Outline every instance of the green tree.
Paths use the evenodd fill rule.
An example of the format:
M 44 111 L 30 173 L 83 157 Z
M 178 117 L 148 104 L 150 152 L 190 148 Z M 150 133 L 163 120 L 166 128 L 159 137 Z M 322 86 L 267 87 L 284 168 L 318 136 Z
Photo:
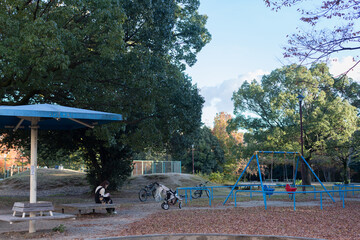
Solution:
M 342 168 L 342 173 L 343 183 L 348 184 L 350 179 L 349 169 L 349 165 L 353 162 L 359 161 L 359 155 L 360 157 L 359 148 L 360 138 L 360 134 L 359 129 L 352 134 L 351 138 L 343 138 L 331 139 L 327 141 L 327 153 L 335 162 L 340 164 Z
M 213 135 L 208 127 L 202 127 L 198 132 L 194 134 L 192 138 L 192 142 L 188 149 L 188 150 L 182 158 L 183 165 L 187 170 L 188 172 L 192 172 L 192 151 L 194 151 L 194 166 L 195 172 L 199 172 L 207 174 L 218 171 L 220 172 L 224 171 L 222 167 L 225 161 L 224 156 L 224 152 L 220 145 L 218 139 Z
M 308 69 L 302 66 L 293 65 L 274 70 L 268 75 L 264 75 L 260 83 L 254 80 L 250 83 L 245 82 L 233 96 L 236 117 L 232 122 L 232 128 L 241 128 L 248 131 L 244 138 L 247 145 L 252 151 L 255 147 L 261 150 L 269 150 L 300 151 L 300 131 L 298 94 L 302 93 L 305 97 L 303 104 L 304 148 L 305 159 L 310 163 L 314 154 L 326 151 L 327 141 L 332 140 L 349 139 L 358 127 L 357 109 L 341 96 L 342 89 L 346 86 L 351 85 L 351 79 L 345 81 L 334 78 L 330 75 L 326 64 L 317 64 Z M 305 185 L 311 184 L 309 171 L 302 178 Z
M 56 103 L 64 105 L 97 110 L 121 113 L 125 119 L 122 123 L 99 127 L 95 130 L 67 133 L 67 138 L 56 132 L 42 132 L 42 137 L 64 139 L 52 148 L 66 148 L 73 151 L 82 151 L 91 170 L 91 176 L 95 178 L 93 182 L 121 176 L 113 171 L 114 165 L 122 162 L 125 170 L 130 170 L 129 156 L 146 148 L 160 150 L 168 147 L 169 139 L 176 133 L 188 134 L 201 126 L 201 112 L 203 101 L 196 86 L 192 85 L 191 79 L 184 74 L 186 64 L 192 66 L 196 60 L 196 55 L 211 38 L 205 26 L 207 17 L 198 13 L 199 0 L 174 0 L 170 1 L 154 0 L 127 0 L 123 1 L 107 0 L 87 0 L 79 2 L 75 0 L 27 1 L 0 1 L 0 48 L 1 104 L 15 105 L 37 103 Z M 14 136 L 21 137 L 23 145 L 28 142 L 23 133 L 16 133 L 8 138 L 15 140 Z

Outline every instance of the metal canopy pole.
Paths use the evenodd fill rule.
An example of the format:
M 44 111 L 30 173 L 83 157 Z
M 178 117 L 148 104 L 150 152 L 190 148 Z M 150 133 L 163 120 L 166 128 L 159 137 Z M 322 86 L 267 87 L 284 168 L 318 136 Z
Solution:
M 38 134 L 38 130 L 39 126 L 37 125 L 39 121 L 39 118 L 32 118 L 31 121 L 31 157 L 30 178 L 30 203 L 36 203 L 37 201 L 37 172 L 36 174 L 37 166 L 37 152 Z M 36 232 L 35 220 L 30 220 L 29 223 L 29 233 L 33 233 Z M 30 217 L 35 217 L 35 213 L 30 213 Z

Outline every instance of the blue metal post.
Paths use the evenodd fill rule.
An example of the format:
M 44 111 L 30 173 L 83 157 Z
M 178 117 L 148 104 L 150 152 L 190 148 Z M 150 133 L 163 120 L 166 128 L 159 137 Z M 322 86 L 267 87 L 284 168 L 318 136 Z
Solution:
M 239 181 L 245 172 L 251 162 L 255 155 L 253 155 L 249 161 L 247 165 L 241 174 L 237 181 L 232 188 L 229 194 L 223 203 L 224 206 L 230 196 L 237 185 Z
M 262 179 L 261 169 L 259 163 L 258 154 L 256 154 L 256 157 L 258 169 L 260 181 L 262 191 L 263 195 L 264 203 L 265 207 L 265 211 L 267 208 L 266 197 L 266 193 L 264 191 Z
M 210 196 L 209 199 L 209 206 L 211 206 L 211 202 L 212 196 Z M 207 190 L 210 195 L 210 191 L 207 189 L 205 189 L 206 192 Z
M 214 191 L 213 187 L 210 187 L 211 191 L 210 190 L 212 200 L 214 200 L 213 193 L 214 192 L 213 189 Z
M 237 193 L 238 191 L 235 192 L 235 198 L 234 196 L 235 202 L 235 208 L 237 205 Z

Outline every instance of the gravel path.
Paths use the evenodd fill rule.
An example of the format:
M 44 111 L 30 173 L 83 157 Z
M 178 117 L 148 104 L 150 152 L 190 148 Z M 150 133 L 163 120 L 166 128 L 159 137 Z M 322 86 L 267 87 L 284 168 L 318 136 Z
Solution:
M 98 238 L 107 236 L 115 230 L 117 231 L 126 230 L 128 224 L 136 222 L 141 220 L 156 212 L 165 211 L 160 208 L 160 203 L 154 201 L 150 202 L 141 203 L 138 201 L 133 206 L 117 210 L 117 214 L 108 215 L 105 210 L 94 213 L 84 214 L 74 220 L 63 220 L 41 221 L 36 222 L 36 226 L 37 232 L 32 234 L 28 234 L 28 222 L 15 223 L 10 225 L 8 222 L 0 222 L 0 239 L 47 239 L 51 238 L 68 239 L 87 239 Z M 61 224 L 65 225 L 66 232 L 62 233 L 57 233 L 52 231 L 53 227 L 57 227 Z M 134 202 L 134 200 L 128 199 L 116 199 L 116 202 L 125 203 Z M 11 214 L 11 211 L 7 210 L 6 211 L 2 210 L 0 214 Z

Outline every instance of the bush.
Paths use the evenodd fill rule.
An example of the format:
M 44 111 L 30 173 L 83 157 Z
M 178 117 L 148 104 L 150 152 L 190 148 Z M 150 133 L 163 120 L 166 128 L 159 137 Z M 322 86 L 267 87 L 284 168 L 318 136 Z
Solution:
M 218 172 L 213 172 L 208 175 L 200 172 L 197 172 L 196 175 L 206 180 L 220 184 L 228 184 L 233 185 L 236 181 L 238 178 L 238 176 L 225 173 L 226 172 L 220 172 L 216 171 Z
M 216 172 L 212 172 L 211 174 L 210 172 L 209 179 L 211 182 L 222 183 L 224 182 L 224 173 Z
M 52 231 L 56 232 L 60 232 L 61 233 L 65 232 L 66 227 L 62 224 L 61 224 L 58 226 L 53 228 Z

